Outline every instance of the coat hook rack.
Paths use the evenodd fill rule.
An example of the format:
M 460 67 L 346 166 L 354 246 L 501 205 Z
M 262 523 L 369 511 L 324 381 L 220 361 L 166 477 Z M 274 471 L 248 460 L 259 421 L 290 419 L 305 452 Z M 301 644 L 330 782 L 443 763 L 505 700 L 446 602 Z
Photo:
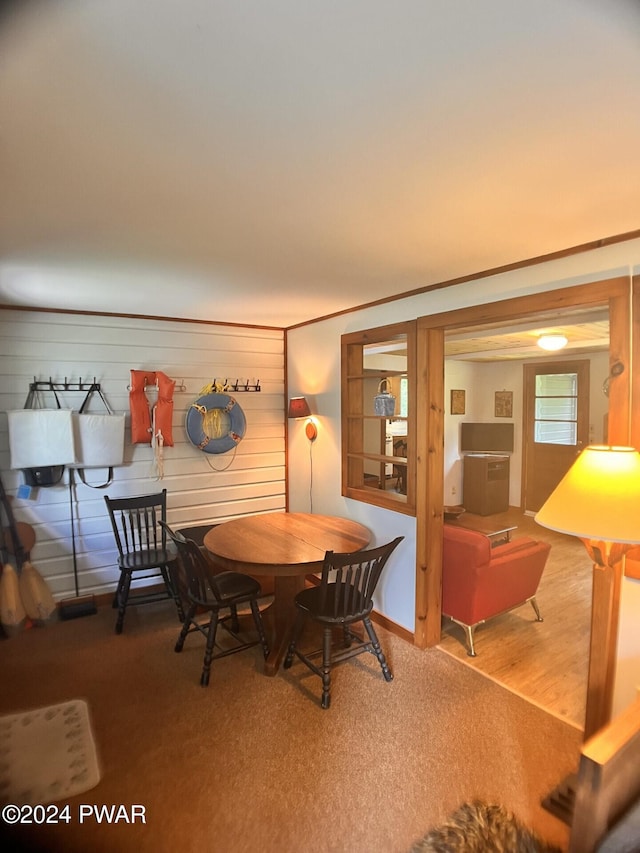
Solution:
M 36 408 L 35 404 L 38 392 L 50 392 L 54 395 L 58 408 L 60 408 L 60 403 L 57 396 L 57 392 L 83 392 L 86 394 L 85 403 L 94 391 L 101 397 L 109 413 L 111 410 L 101 390 L 101 384 L 94 378 L 91 382 L 83 381 L 80 377 L 77 381 L 69 381 L 66 376 L 63 381 L 53 380 L 50 376 L 48 380 L 37 380 L 35 376 L 33 380 L 29 385 L 28 395 L 24 405 L 25 409 L 32 408 Z
M 174 387 L 174 391 L 186 392 L 187 388 L 182 379 L 179 384 L 177 381 Z M 126 385 L 126 390 L 130 392 L 132 389 L 130 384 Z M 157 381 L 156 382 L 148 387 L 157 387 Z M 145 380 L 145 388 L 148 386 Z
M 237 392 L 261 392 L 260 379 L 237 379 L 233 382 L 227 378 L 224 383 L 216 378 L 214 378 L 213 386 L 223 385 L 225 390 Z

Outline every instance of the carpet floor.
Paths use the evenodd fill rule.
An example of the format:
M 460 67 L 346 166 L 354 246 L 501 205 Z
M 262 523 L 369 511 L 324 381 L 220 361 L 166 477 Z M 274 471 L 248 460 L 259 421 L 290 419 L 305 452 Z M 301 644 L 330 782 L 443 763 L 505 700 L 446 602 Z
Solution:
M 114 611 L 99 607 L 98 614 L 29 630 L 0 642 L 1 714 L 77 699 L 88 702 L 101 770 L 99 785 L 70 800 L 70 823 L 3 829 L 14 849 L 53 851 L 208 851 L 278 853 L 400 853 L 462 803 L 477 798 L 503 805 L 547 841 L 566 849 L 567 828 L 539 806 L 542 797 L 578 764 L 581 732 L 437 649 L 422 652 L 380 628 L 379 635 L 395 678 L 385 683 L 374 656 L 359 656 L 335 669 L 330 711 L 319 708 L 320 681 L 300 663 L 270 679 L 262 674 L 259 647 L 214 662 L 209 688 L 199 687 L 204 641 L 198 634 L 190 636 L 181 655 L 172 651 L 180 627 L 171 608 L 162 604 L 130 609 L 122 636 L 113 633 Z M 80 805 L 109 805 L 140 806 L 133 822 L 99 823 L 94 814 L 79 822 Z

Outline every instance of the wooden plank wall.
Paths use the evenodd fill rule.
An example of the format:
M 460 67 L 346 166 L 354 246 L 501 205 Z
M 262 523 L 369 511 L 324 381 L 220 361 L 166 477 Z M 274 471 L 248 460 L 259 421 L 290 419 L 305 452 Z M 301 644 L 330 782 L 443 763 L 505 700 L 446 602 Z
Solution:
M 71 506 L 76 518 L 74 527 L 81 594 L 111 592 L 117 580 L 116 551 L 103 497 L 143 494 L 167 488 L 169 523 L 176 527 L 220 521 L 245 515 L 285 509 L 285 405 L 284 334 L 281 330 L 249 328 L 166 320 L 38 312 L 4 309 L 0 311 L 0 471 L 7 492 L 12 495 L 16 519 L 33 525 L 37 536 L 32 561 L 47 580 L 56 599 L 74 595 Z M 15 497 L 25 475 L 11 470 L 6 411 L 24 408 L 30 382 L 35 379 L 61 381 L 97 380 L 114 412 L 126 412 L 125 464 L 114 469 L 113 483 L 103 490 L 84 486 L 74 474 L 75 487 L 69 489 L 67 470 L 61 485 L 35 489 L 30 500 Z M 245 413 L 248 428 L 236 451 L 217 455 L 204 453 L 190 443 L 184 427 L 187 409 L 200 395 L 201 390 L 215 378 L 259 379 L 263 391 L 233 394 Z M 131 369 L 161 370 L 178 383 L 174 395 L 173 430 L 174 446 L 164 448 L 164 479 L 156 479 L 151 446 L 130 444 L 128 383 Z M 63 406 L 77 410 L 83 394 L 59 394 Z M 106 471 L 99 469 L 86 471 L 88 483 L 103 483 Z M 56 407 L 50 394 L 41 398 L 45 406 Z M 96 398 L 90 411 L 105 411 Z

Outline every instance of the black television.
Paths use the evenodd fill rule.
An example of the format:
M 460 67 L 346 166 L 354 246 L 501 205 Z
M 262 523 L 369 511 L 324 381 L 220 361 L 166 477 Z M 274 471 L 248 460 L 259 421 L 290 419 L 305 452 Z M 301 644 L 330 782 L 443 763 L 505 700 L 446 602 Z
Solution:
M 460 426 L 460 452 L 493 453 L 502 453 L 513 452 L 514 446 L 514 424 L 510 422 L 488 422 L 482 423 L 462 422 Z

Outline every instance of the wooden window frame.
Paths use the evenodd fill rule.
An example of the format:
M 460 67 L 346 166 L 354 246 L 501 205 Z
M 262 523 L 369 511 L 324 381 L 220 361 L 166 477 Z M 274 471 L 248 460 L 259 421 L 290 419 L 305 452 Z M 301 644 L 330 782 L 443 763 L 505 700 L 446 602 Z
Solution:
M 346 334 L 341 339 L 342 496 L 413 516 L 416 512 L 416 337 L 417 321 L 408 321 Z M 364 486 L 363 460 L 372 456 L 364 451 L 364 422 L 375 415 L 363 411 L 364 396 L 363 385 L 366 378 L 376 377 L 382 379 L 395 375 L 393 371 L 365 372 L 363 364 L 364 346 L 386 341 L 406 334 L 407 346 L 407 365 L 406 369 L 408 401 L 407 424 L 406 495 L 374 487 Z M 395 460 L 391 455 L 388 462 Z

